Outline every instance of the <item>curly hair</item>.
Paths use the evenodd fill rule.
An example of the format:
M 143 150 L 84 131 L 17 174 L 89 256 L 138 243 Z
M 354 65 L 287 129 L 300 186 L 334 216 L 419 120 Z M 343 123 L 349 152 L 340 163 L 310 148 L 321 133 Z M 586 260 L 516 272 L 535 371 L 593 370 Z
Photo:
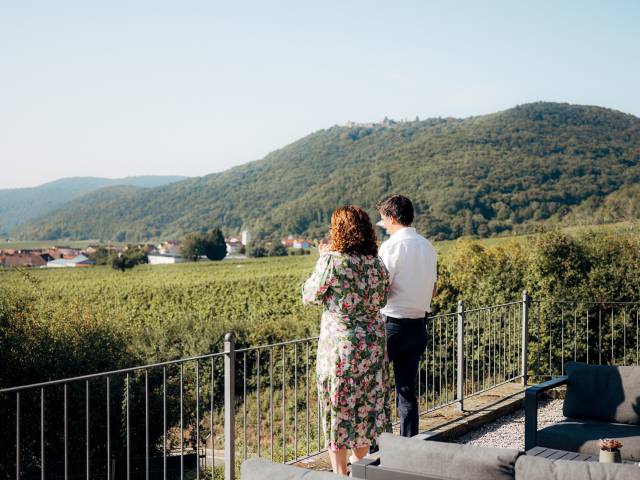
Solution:
M 376 234 L 366 211 L 360 207 L 351 205 L 347 205 L 339 208 L 334 211 L 331 218 L 331 250 L 338 251 L 343 253 L 369 255 L 373 256 L 377 255 L 378 248 L 376 241 Z

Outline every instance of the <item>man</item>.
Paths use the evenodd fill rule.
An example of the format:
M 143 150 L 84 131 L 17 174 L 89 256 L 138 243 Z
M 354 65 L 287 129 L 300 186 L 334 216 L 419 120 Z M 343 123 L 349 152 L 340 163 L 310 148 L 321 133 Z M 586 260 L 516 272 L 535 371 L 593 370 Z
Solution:
M 437 264 L 436 251 L 430 242 L 416 232 L 415 228 L 411 227 L 414 217 L 414 209 L 410 199 L 400 195 L 392 195 L 377 205 L 382 219 L 378 224 L 384 227 L 391 237 L 380 246 L 379 254 L 389 272 L 391 288 L 387 304 L 381 311 L 386 318 L 387 348 L 390 361 L 393 365 L 397 397 L 397 405 L 400 416 L 400 435 L 408 437 L 418 434 L 419 416 L 416 379 L 420 358 L 427 345 L 426 316 L 431 310 L 431 301 L 436 292 Z

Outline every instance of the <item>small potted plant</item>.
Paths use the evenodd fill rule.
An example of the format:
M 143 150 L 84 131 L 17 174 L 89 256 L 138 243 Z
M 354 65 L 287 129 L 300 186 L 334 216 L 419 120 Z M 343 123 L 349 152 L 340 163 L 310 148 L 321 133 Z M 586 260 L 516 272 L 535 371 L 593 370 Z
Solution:
M 623 445 L 619 440 L 613 439 L 601 439 L 600 444 L 599 461 L 603 463 L 621 463 L 621 456 L 620 449 Z

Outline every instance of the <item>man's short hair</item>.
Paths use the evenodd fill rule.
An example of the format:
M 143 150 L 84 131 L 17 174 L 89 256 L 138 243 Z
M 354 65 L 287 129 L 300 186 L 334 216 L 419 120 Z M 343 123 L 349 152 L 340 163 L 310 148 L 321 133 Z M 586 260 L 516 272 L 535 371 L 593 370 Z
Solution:
M 394 219 L 401 224 L 407 226 L 411 225 L 414 219 L 414 210 L 412 202 L 408 198 L 401 195 L 390 195 L 375 206 L 381 214 Z

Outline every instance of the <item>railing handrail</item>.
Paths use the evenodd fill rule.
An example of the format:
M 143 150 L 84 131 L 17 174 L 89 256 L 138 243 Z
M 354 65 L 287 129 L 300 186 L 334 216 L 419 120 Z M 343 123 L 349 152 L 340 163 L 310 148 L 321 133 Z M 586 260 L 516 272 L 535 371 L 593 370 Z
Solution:
M 485 310 L 504 307 L 512 306 L 522 304 L 522 300 L 517 300 L 519 301 L 515 301 L 499 304 L 488 306 L 472 308 L 465 308 L 465 313 L 472 313 Z
M 578 305 L 582 305 L 586 304 L 591 305 L 640 305 L 640 301 L 604 301 L 582 300 L 566 300 L 544 299 L 540 300 L 533 299 L 529 300 L 533 303 L 550 303 Z
M 276 343 L 263 345 L 252 347 L 247 347 L 240 349 L 235 350 L 236 353 L 243 353 L 262 349 L 271 348 L 289 345 L 297 343 L 301 343 L 319 339 L 319 336 L 314 336 L 312 337 L 305 337 L 307 338 L 289 340 Z
M 146 370 L 154 368 L 200 360 L 208 359 L 223 356 L 225 352 L 219 352 L 190 357 L 138 366 L 130 367 L 122 369 L 79 376 L 41 382 L 33 384 L 11 387 L 0 389 L 0 394 L 10 393 L 20 391 L 57 385 L 61 385 L 83 380 L 83 381 L 125 373 L 129 373 L 140 370 Z

